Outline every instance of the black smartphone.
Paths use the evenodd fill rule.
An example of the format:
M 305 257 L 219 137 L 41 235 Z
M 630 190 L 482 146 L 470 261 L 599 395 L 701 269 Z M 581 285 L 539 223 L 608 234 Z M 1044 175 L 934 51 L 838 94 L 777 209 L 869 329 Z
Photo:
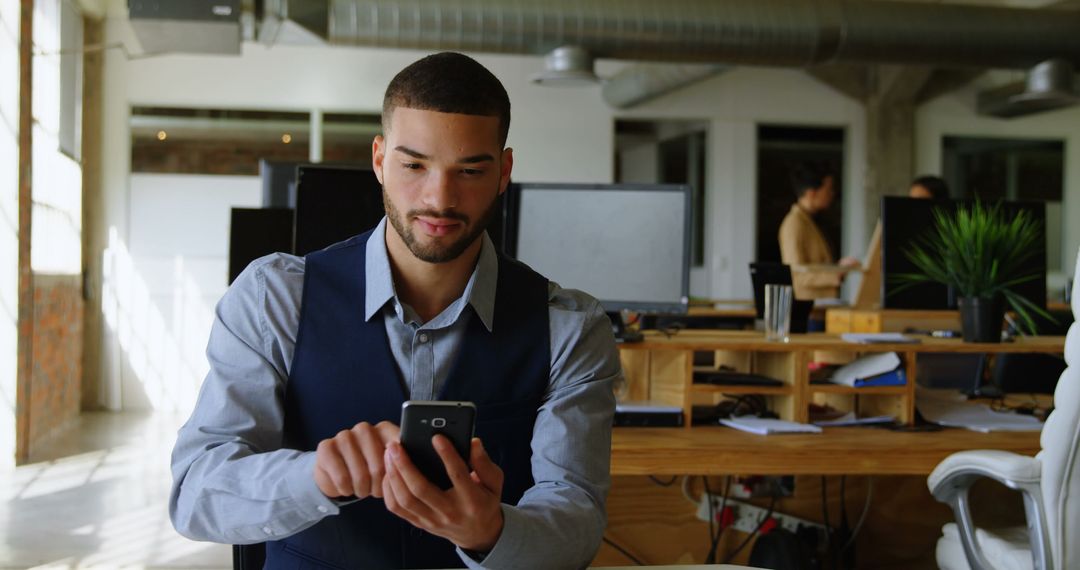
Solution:
M 431 482 L 444 490 L 449 489 L 452 485 L 441 458 L 432 445 L 432 437 L 437 434 L 441 434 L 448 438 L 455 449 L 467 464 L 469 463 L 471 440 L 473 436 L 476 413 L 476 407 L 472 402 L 462 401 L 418 401 L 410 400 L 403 403 L 400 427 L 401 443 L 412 462 Z

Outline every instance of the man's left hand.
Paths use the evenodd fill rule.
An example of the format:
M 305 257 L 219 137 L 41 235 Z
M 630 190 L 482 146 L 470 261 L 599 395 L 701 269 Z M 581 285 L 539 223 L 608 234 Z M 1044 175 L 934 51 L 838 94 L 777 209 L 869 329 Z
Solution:
M 386 450 L 386 474 L 383 480 L 383 497 L 388 510 L 416 527 L 449 540 L 463 549 L 488 553 L 494 546 L 502 532 L 504 522 L 501 507 L 503 476 L 501 469 L 491 461 L 478 438 L 471 440 L 470 461 L 473 467 L 472 472 L 445 436 L 437 435 L 433 438 L 433 445 L 443 462 L 453 486 L 445 492 L 431 483 L 413 464 L 399 443 L 391 441 Z

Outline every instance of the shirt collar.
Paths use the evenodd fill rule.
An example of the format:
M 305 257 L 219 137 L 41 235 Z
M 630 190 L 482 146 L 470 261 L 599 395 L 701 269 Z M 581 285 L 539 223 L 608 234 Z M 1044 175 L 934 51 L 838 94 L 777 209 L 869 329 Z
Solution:
M 396 295 L 386 246 L 385 235 L 387 228 L 387 220 L 385 216 L 373 231 L 366 245 L 365 267 L 366 281 L 365 320 L 369 320 L 392 299 L 396 299 Z M 493 244 L 485 231 L 481 236 L 482 244 L 477 264 L 462 295 L 472 307 L 488 331 L 492 330 L 493 324 L 495 295 L 498 271 L 498 258 Z

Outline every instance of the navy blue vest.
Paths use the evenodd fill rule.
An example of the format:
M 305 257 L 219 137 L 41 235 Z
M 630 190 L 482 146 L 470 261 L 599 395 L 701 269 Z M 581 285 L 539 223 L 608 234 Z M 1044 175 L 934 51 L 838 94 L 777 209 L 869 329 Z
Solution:
M 381 314 L 365 322 L 365 256 L 369 232 L 307 256 L 301 314 L 293 362 L 285 393 L 284 447 L 312 451 L 319 442 L 361 422 L 400 421 L 401 406 L 407 397 L 389 346 Z M 474 401 L 478 408 L 476 434 L 505 475 L 502 502 L 513 505 L 533 483 L 531 472 L 531 438 L 536 415 L 549 381 L 550 353 L 547 280 L 520 263 L 500 256 L 492 332 L 488 331 L 475 313 L 469 318 L 465 339 L 438 399 Z M 313 527 L 279 541 L 267 543 L 267 568 L 446 568 L 463 566 L 451 542 L 417 529 L 389 512 L 381 499 L 368 498 L 343 507 L 339 515 L 325 518 Z

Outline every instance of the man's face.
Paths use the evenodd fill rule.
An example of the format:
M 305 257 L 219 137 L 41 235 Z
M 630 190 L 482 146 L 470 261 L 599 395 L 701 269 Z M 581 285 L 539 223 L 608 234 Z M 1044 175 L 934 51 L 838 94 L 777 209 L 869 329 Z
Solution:
M 497 117 L 457 114 L 397 107 L 392 113 L 387 134 L 376 137 L 373 146 L 373 164 L 375 172 L 382 185 L 387 216 L 396 233 L 416 258 L 431 263 L 442 263 L 456 259 L 480 236 L 492 216 L 496 199 L 506 188 L 512 166 L 512 149 L 503 150 L 499 142 L 499 121 Z

